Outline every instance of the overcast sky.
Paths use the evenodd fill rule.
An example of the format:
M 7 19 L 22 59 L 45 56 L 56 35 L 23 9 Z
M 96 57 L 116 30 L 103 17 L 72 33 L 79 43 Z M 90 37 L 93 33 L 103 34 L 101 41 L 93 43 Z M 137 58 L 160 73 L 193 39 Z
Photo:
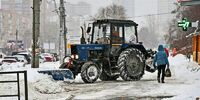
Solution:
M 157 4 L 157 0 L 135 0 L 136 5 L 135 6 L 135 15 L 138 16 L 150 14 L 156 14 L 157 12 L 157 6 L 158 8 Z
M 83 1 L 81 2 L 86 2 L 90 4 L 91 4 L 92 8 L 92 14 L 96 14 L 97 10 L 101 7 L 104 7 L 111 4 L 113 2 L 110 0 L 65 0 L 68 2 L 73 3 L 77 3 Z
M 137 17 L 134 19 L 140 23 L 142 23 L 145 18 L 145 16 L 143 15 L 156 14 L 157 12 L 157 0 L 135 0 L 135 16 Z M 68 2 L 73 3 L 77 3 L 82 1 L 91 4 L 92 8 L 92 13 L 93 15 L 97 13 L 97 12 L 100 7 L 104 7 L 108 5 L 112 4 L 112 0 L 65 0 Z
M 135 0 L 135 15 L 138 16 L 142 15 L 153 14 L 157 13 L 157 0 Z M 92 8 L 93 8 L 92 11 L 93 14 L 97 12 L 97 11 L 100 7 L 104 7 L 112 3 L 112 0 L 67 0 L 67 2 L 74 3 L 76 3 L 82 1 L 86 2 L 90 4 L 91 4 Z

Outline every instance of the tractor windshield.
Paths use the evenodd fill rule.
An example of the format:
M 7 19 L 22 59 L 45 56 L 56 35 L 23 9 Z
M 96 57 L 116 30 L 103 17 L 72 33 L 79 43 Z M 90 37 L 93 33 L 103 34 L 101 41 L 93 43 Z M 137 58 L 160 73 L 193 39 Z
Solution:
M 100 44 L 109 44 L 110 42 L 110 38 L 109 40 L 110 34 L 110 24 L 96 24 L 94 27 L 93 38 L 93 42 L 97 44 L 97 43 Z
M 125 43 L 136 43 L 135 29 L 135 26 L 130 25 L 126 25 L 124 28 L 125 32 Z

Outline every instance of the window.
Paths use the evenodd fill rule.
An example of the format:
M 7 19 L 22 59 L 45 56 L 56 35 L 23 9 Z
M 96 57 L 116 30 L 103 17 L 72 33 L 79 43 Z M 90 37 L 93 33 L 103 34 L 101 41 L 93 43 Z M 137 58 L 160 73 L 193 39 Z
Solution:
M 135 27 L 133 26 L 125 26 L 125 43 L 136 43 L 135 29 Z
M 122 44 L 123 36 L 122 32 L 123 34 L 123 27 L 121 26 L 113 26 L 112 29 L 112 43 L 115 44 Z
M 97 24 L 99 25 L 95 25 L 94 28 L 93 39 L 93 43 L 108 44 L 110 43 L 110 25 L 108 24 Z

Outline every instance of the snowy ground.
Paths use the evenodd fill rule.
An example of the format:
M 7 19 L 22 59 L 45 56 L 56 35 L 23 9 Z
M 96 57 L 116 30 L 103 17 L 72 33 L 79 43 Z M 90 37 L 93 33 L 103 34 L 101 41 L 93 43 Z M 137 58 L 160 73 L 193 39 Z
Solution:
M 70 83 L 67 81 L 54 81 L 50 76 L 46 75 L 39 74 L 34 70 L 30 68 L 30 64 L 22 68 L 14 68 L 10 67 L 8 68 L 4 68 L 0 67 L 0 71 L 17 70 L 28 70 L 28 81 L 29 100 L 55 100 L 78 99 L 109 99 L 114 100 L 119 99 L 117 100 L 127 99 L 158 100 L 162 99 L 167 100 L 194 100 L 200 96 L 200 66 L 193 62 L 188 62 L 185 57 L 186 56 L 180 55 L 175 56 L 177 57 L 169 57 L 170 63 L 170 67 L 172 71 L 172 77 L 165 79 L 166 83 L 162 84 L 161 83 L 157 83 L 156 78 L 156 73 L 150 73 L 146 72 L 143 78 L 139 81 L 132 81 L 130 82 L 124 81 L 120 78 L 116 81 L 108 81 L 104 82 L 99 80 L 92 84 L 84 84 L 79 75 L 76 79 L 74 83 Z M 0 89 L 0 95 L 11 94 L 16 94 L 17 89 L 16 88 L 16 84 L 12 83 L 8 84 L 2 84 L 1 82 Z M 57 68 L 59 65 L 58 61 L 55 63 L 46 63 L 39 65 L 43 69 L 47 69 L 45 68 L 53 69 Z M 0 75 L 0 80 L 16 79 L 16 76 L 12 75 Z M 0 100 L 17 100 L 17 98 L 0 98 Z M 22 88 L 20 91 L 22 99 L 24 96 L 24 89 Z M 20 80 L 21 85 L 19 86 L 23 87 L 23 76 L 21 74 L 21 82 Z

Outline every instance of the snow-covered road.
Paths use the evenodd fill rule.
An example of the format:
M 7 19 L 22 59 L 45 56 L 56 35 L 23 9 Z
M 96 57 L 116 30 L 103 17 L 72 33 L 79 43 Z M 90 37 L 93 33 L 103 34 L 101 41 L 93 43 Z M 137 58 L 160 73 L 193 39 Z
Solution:
M 92 84 L 84 84 L 79 75 L 75 80 L 74 83 L 70 83 L 61 81 L 57 82 L 52 80 L 50 76 L 44 75 L 39 75 L 39 76 L 29 69 L 28 72 L 29 84 L 29 100 L 54 100 L 77 99 L 109 99 L 113 100 L 118 99 L 136 99 L 149 100 L 149 98 L 156 100 L 164 99 L 169 100 L 167 99 L 174 100 L 194 100 L 200 96 L 200 67 L 196 63 L 192 62 L 188 62 L 183 55 L 177 55 L 175 58 L 169 57 L 170 63 L 170 67 L 172 71 L 172 77 L 165 79 L 166 83 L 162 84 L 156 81 L 156 73 L 152 73 L 146 72 L 142 79 L 139 81 L 124 81 L 120 78 L 116 81 L 102 81 L 98 80 L 98 81 Z M 17 91 L 13 85 L 8 86 L 6 85 L 1 85 L 0 89 L 0 93 L 6 93 L 11 94 Z M 59 65 L 55 63 L 47 63 L 41 66 L 46 67 Z M 14 78 L 14 76 L 0 76 L 0 80 L 10 78 Z M 22 89 L 21 92 L 22 97 L 24 96 L 24 92 Z M 4 98 L 0 98 L 0 100 L 7 100 Z M 23 88 L 23 83 L 22 86 Z

